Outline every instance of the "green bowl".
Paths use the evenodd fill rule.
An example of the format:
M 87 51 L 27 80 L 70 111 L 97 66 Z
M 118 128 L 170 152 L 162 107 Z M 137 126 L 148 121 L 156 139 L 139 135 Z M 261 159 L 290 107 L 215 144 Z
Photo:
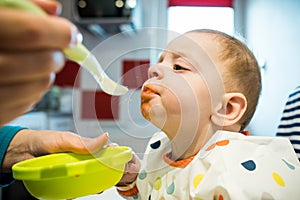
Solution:
M 22 180 L 26 188 L 34 197 L 42 199 L 71 199 L 83 196 L 99 193 L 117 184 L 121 179 L 127 162 L 131 160 L 132 156 L 132 151 L 130 147 L 120 146 L 115 147 L 108 147 L 103 149 L 98 153 L 93 155 L 89 154 L 86 155 L 70 153 L 57 153 L 39 157 L 17 163 L 12 167 L 14 179 Z

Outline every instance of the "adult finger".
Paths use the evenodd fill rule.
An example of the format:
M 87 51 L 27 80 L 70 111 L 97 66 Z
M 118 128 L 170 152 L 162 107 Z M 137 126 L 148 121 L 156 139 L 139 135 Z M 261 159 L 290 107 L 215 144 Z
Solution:
M 62 49 L 75 46 L 80 41 L 82 37 L 77 28 L 69 21 L 67 19 L 55 16 L 39 16 L 35 14 L 28 12 L 22 12 L 18 10 L 6 8 L 0 8 L 0 22 L 1 26 L 0 35 L 0 50 L 15 50 L 38 49 Z
M 1 127 L 6 124 L 18 117 L 27 112 L 33 107 L 32 104 L 33 106 L 32 102 L 28 102 L 27 104 L 21 104 L 23 105 L 12 107 L 14 108 L 9 107 L 5 107 L 1 108 L 0 117 L 0 125 Z
M 48 131 L 49 133 L 47 134 L 52 134 L 52 138 L 48 140 L 52 142 L 47 142 L 43 143 L 42 147 L 44 150 L 45 154 L 60 152 L 72 152 L 80 154 L 85 154 L 94 153 L 98 151 L 104 147 L 108 140 L 108 135 L 109 134 L 105 133 L 95 138 L 88 138 L 82 137 L 78 135 L 67 132 L 54 132 Z
M 49 73 L 49 76 L 38 79 L 34 81 L 23 82 L 11 84 L 3 85 L 1 85 L 0 90 L 0 110 L 1 110 L 6 107 L 12 109 L 15 107 L 25 104 L 31 104 L 35 103 L 40 100 L 44 93 L 50 88 L 51 80 L 51 76 Z
M 34 3 L 42 8 L 46 12 L 50 15 L 59 15 L 61 12 L 61 4 L 59 2 L 51 0 L 52 1 L 46 0 L 30 0 Z
M 65 147 L 64 151 L 69 150 L 70 150 L 75 153 L 84 154 L 88 154 L 88 153 L 92 154 L 97 152 L 103 148 L 107 142 L 108 140 L 108 135 L 109 134 L 105 133 L 95 138 L 88 138 L 80 137 L 76 138 L 73 142 L 69 143 L 69 146 L 65 146 Z
M 14 52 L 6 52 L 0 51 L 0 85 L 5 83 L 8 84 L 25 81 L 33 81 L 49 75 L 53 72 L 57 72 L 61 70 L 65 64 L 65 57 L 61 51 L 40 50 L 40 51 L 34 50 L 36 51 Z

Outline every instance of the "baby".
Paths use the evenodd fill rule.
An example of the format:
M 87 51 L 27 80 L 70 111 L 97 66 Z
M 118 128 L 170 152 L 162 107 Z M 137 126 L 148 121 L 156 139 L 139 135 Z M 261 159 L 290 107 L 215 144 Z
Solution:
M 158 63 L 149 69 L 149 79 L 144 83 L 141 94 L 141 111 L 143 116 L 162 131 L 154 134 L 147 147 L 141 166 L 136 157 L 128 164 L 127 168 L 139 168 L 139 174 L 126 172 L 117 187 L 119 194 L 128 199 L 150 199 L 154 200 L 167 199 L 196 199 L 200 200 L 215 199 L 298 199 L 300 195 L 299 185 L 300 181 L 300 165 L 289 141 L 283 138 L 250 136 L 244 129 L 250 121 L 255 111 L 261 88 L 261 80 L 260 71 L 256 60 L 251 51 L 240 41 L 224 33 L 212 30 L 194 30 L 176 38 L 170 42 L 160 57 Z

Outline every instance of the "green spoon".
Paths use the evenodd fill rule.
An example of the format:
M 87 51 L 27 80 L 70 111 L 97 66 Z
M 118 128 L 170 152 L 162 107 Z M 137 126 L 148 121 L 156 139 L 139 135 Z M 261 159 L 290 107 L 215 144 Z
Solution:
M 128 88 L 117 83 L 108 77 L 93 54 L 82 44 L 80 43 L 73 48 L 63 50 L 64 54 L 70 59 L 79 63 L 91 73 L 100 86 L 103 91 L 111 95 L 116 95 L 116 96 L 125 94 L 128 90 Z M 0 6 L 26 10 L 39 15 L 46 15 L 46 13 L 39 7 L 29 1 L 25 0 L 0 0 Z

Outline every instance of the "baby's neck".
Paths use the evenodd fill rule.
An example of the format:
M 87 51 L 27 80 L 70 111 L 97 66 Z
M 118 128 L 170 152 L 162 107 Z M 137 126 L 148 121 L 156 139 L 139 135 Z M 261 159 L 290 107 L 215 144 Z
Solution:
M 181 160 L 183 160 L 191 157 L 195 155 L 199 152 L 201 148 L 192 147 L 188 147 L 186 151 L 183 153 L 182 154 L 182 150 L 179 149 L 176 145 L 177 144 L 172 143 L 172 148 L 170 156 L 170 159 L 174 161 Z
M 188 133 L 178 134 L 182 136 L 183 137 L 178 136 L 172 140 L 171 141 L 171 150 L 170 159 L 175 161 L 177 160 L 181 160 L 189 158 L 197 154 L 200 150 L 212 136 L 214 132 L 206 131 L 204 132 L 206 133 L 198 133 L 194 136 L 196 137 L 189 137 Z

